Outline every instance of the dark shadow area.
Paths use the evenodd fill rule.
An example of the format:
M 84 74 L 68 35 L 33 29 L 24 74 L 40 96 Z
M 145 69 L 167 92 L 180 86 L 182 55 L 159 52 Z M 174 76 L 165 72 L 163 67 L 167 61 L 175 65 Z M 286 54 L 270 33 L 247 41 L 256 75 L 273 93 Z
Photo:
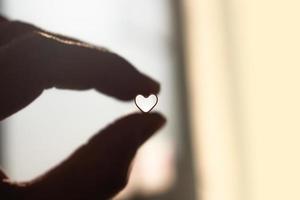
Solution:
M 0 121 L 0 167 L 3 163 L 3 125 Z M 3 3 L 2 5 L 2 0 L 0 0 L 0 12 L 1 14 Z

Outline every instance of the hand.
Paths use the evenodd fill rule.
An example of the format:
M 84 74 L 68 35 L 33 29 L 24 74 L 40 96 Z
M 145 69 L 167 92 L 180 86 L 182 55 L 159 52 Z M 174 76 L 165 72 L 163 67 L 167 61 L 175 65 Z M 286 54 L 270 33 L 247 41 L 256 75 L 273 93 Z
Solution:
M 71 38 L 47 32 L 29 24 L 13 21 L 12 22 L 0 16 L 0 121 L 28 105 L 46 89 L 55 87 L 65 89 L 83 90 L 94 89 L 107 95 L 123 100 L 131 100 L 138 94 L 159 93 L 159 84 L 145 75 L 136 70 L 131 64 L 119 56 L 104 49 L 99 48 Z M 12 181 L 0 170 L 0 199 L 51 200 L 55 199 L 74 200 L 91 200 L 108 199 L 112 197 L 125 187 L 128 177 L 129 166 L 138 148 L 165 123 L 165 118 L 158 113 L 147 114 L 137 113 L 121 118 L 100 131 L 85 144 L 79 148 L 63 162 L 39 177 L 31 181 L 18 183 Z

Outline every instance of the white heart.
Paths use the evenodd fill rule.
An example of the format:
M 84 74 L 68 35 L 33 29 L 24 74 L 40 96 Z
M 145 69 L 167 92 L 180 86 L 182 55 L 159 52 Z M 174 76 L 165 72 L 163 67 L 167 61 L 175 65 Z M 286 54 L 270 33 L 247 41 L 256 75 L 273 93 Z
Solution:
M 135 98 L 135 103 L 136 105 L 142 112 L 146 113 L 151 111 L 156 105 L 158 101 L 158 99 L 156 95 L 152 94 L 147 97 L 143 97 L 145 96 L 138 94 Z

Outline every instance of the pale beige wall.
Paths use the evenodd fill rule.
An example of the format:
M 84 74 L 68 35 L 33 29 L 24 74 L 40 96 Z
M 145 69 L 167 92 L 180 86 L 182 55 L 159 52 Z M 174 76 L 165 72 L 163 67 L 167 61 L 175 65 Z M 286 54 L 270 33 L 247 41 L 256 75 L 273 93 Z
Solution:
M 184 2 L 186 10 L 188 35 L 187 35 L 190 87 L 190 92 L 194 134 L 196 139 L 195 148 L 197 152 L 197 165 L 202 186 L 199 185 L 200 195 L 206 200 L 240 199 L 245 200 L 279 200 L 286 199 L 293 200 L 300 199 L 300 104 L 300 17 L 300 2 L 295 0 L 276 1 L 266 0 L 186 0 Z
M 240 199 L 240 167 L 238 151 L 236 143 L 236 130 L 234 122 L 234 115 L 232 99 L 233 89 L 231 85 L 231 78 L 228 72 L 228 66 L 230 62 L 228 53 L 227 38 L 225 31 L 222 6 L 218 0 L 200 0 L 198 1 L 188 0 L 184 2 L 186 17 L 187 38 L 186 36 L 187 48 L 188 72 L 190 105 L 192 121 L 192 128 L 195 139 L 194 143 L 197 173 L 199 198 L 206 200 L 236 200 Z

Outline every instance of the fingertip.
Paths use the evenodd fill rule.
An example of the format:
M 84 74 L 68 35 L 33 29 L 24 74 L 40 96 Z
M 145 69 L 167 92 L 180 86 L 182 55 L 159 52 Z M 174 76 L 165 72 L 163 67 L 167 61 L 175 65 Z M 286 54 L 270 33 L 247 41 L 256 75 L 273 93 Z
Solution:
M 141 113 L 141 115 L 145 117 L 145 122 L 146 122 L 148 127 L 152 128 L 153 132 L 154 131 L 162 127 L 166 122 L 166 118 L 161 114 L 157 112 L 152 112 L 154 113 Z
M 144 96 L 148 96 L 152 94 L 158 94 L 160 90 L 160 85 L 157 81 L 145 74 L 136 69 L 136 67 L 124 58 L 116 54 L 112 53 L 112 57 L 115 62 L 114 68 L 119 70 L 118 72 L 114 72 L 114 78 L 119 81 L 114 81 L 110 87 L 115 88 L 113 96 L 126 101 L 134 99 L 139 93 Z
M 113 96 L 123 101 L 128 101 L 133 100 L 138 94 L 142 95 L 146 97 L 152 94 L 158 95 L 160 91 L 160 84 L 154 80 L 145 75 L 142 75 L 140 74 L 135 76 L 139 76 L 139 77 L 132 81 L 128 82 L 129 83 L 121 87 L 127 87 L 118 89 L 118 93 L 117 91 Z
M 163 127 L 166 122 L 166 118 L 161 114 L 157 112 L 152 112 L 154 113 L 137 113 L 131 114 L 121 119 L 119 125 L 118 130 L 126 135 L 128 143 L 130 143 L 135 144 L 132 146 L 139 146 L 144 143 L 144 142 L 161 128 Z
M 149 96 L 151 94 L 155 94 L 157 95 L 160 91 L 160 84 L 158 82 L 151 78 L 143 74 L 139 77 L 141 77 L 141 79 L 137 85 L 138 87 L 136 94 L 141 94 L 145 96 Z
M 101 130 L 101 134 L 94 138 L 100 138 L 104 137 L 112 142 L 114 141 L 118 141 L 122 138 L 127 141 L 130 146 L 135 147 L 139 146 L 146 140 L 150 137 L 166 123 L 166 118 L 156 111 L 152 113 L 136 113 L 130 114 L 119 119 L 114 122 L 106 127 L 105 129 Z
M 151 127 L 155 126 L 160 127 L 164 125 L 166 121 L 166 119 L 161 113 L 157 112 L 144 113 L 140 112 L 142 113 L 135 113 L 128 115 L 124 117 L 119 120 L 118 121 L 130 124 L 134 124 L 138 127 Z
M 112 78 L 109 80 L 113 80 L 110 85 L 108 85 L 107 91 L 111 91 L 112 95 L 122 100 L 128 101 L 134 99 L 139 93 L 145 96 L 149 96 L 151 94 L 158 94 L 160 90 L 160 84 L 152 78 L 145 74 L 141 72 L 129 61 L 123 57 L 115 53 L 109 51 L 105 51 L 103 55 L 105 55 L 105 59 L 110 63 L 111 69 Z

